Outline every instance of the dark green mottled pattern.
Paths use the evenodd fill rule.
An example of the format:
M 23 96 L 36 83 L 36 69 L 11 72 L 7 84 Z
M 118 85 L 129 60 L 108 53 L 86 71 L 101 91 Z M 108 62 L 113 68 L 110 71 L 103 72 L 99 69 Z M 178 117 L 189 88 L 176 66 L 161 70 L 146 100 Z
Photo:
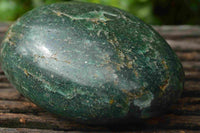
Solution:
M 22 94 L 30 99 L 38 105 L 52 112 L 73 120 L 92 123 L 110 122 L 114 120 L 119 120 L 123 118 L 131 119 L 136 118 L 148 118 L 161 113 L 167 107 L 180 96 L 183 86 L 184 73 L 180 62 L 175 54 L 166 42 L 150 27 L 137 18 L 125 12 L 118 9 L 94 4 L 82 3 L 59 3 L 46 6 L 40 7 L 29 12 L 15 22 L 10 28 L 1 46 L 1 58 L 2 68 L 9 79 L 12 83 Z

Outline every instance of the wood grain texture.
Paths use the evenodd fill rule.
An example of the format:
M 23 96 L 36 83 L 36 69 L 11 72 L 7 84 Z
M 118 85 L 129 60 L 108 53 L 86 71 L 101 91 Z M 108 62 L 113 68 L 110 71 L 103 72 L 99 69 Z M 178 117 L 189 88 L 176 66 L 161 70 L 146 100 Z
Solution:
M 116 131 L 125 131 L 141 133 L 163 133 L 167 132 L 172 133 L 198 133 L 200 129 L 200 26 L 153 26 L 167 41 L 174 50 L 180 59 L 183 65 L 185 72 L 185 85 L 184 90 L 182 96 L 177 103 L 173 104 L 168 112 L 164 115 L 156 118 L 150 119 L 140 123 L 132 123 L 116 125 L 97 126 L 80 124 L 70 121 L 65 120 L 49 113 L 32 103 L 21 95 L 19 93 L 16 89 L 14 89 L 5 76 L 3 71 L 0 68 L 0 133 L 18 133 L 25 132 L 30 133 L 34 132 L 41 133 L 45 133 L 49 132 L 56 133 L 60 133 L 68 131 L 75 133 L 86 131 L 103 131 L 107 132 Z M 0 41 L 1 41 L 9 25 L 0 23 Z
M 192 26 L 186 25 L 182 25 L 180 26 L 153 26 L 155 30 L 156 30 L 166 39 L 171 38 L 175 39 L 180 38 L 196 38 L 197 36 L 197 39 L 200 35 L 200 26 Z
M 20 128 L 0 128 L 0 133 L 64 133 L 64 131 L 58 131 L 48 130 L 34 129 Z M 79 133 L 81 132 L 72 131 L 70 132 L 68 133 Z
M 0 132 L 3 133 L 22 133 L 26 132 L 31 133 L 66 133 L 63 131 L 57 131 L 47 130 L 35 129 L 19 128 L 0 128 Z M 165 132 L 170 133 L 197 133 L 200 131 L 184 130 L 166 130 L 168 131 L 164 130 L 157 130 L 159 131 L 154 132 L 156 131 L 140 131 L 134 132 L 134 131 L 130 133 L 167 133 Z M 67 131 L 67 133 L 82 133 L 79 131 Z M 94 132 L 97 133 L 102 133 L 100 132 Z M 128 133 L 126 132 L 120 132 L 123 133 Z
M 0 100 L 16 100 L 14 101 L 18 100 L 17 101 L 21 99 L 24 99 L 24 97 L 22 97 L 16 89 L 12 88 L 1 88 L 0 91 Z M 1 82 L 0 85 L 1 87 Z

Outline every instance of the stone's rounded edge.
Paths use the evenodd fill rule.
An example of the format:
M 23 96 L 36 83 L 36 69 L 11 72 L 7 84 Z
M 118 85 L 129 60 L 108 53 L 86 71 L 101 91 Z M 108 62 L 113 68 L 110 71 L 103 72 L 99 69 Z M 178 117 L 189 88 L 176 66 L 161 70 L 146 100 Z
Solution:
M 183 74 L 183 70 L 179 60 L 173 51 L 159 34 L 149 27 L 136 17 L 131 17 L 130 14 L 126 16 L 123 10 L 121 16 L 123 17 L 127 17 L 125 23 L 131 21 L 146 28 L 146 31 L 139 28 L 142 32 L 138 31 L 139 36 L 144 42 L 140 42 L 144 47 L 138 47 L 139 51 L 137 57 L 143 59 L 147 59 L 144 55 L 148 49 L 153 44 L 153 56 L 159 48 L 154 44 L 149 43 L 145 38 L 151 38 L 151 36 L 156 37 L 157 41 L 162 43 L 160 47 L 164 46 L 164 50 L 169 50 L 165 54 L 166 56 L 168 52 L 172 56 L 166 58 L 166 62 L 163 62 L 158 65 L 151 64 L 145 68 L 140 68 L 148 72 L 137 71 L 133 68 L 138 64 L 131 62 L 129 58 L 134 56 L 133 51 L 125 55 L 126 49 L 121 48 L 120 43 L 124 45 L 122 40 L 119 40 L 124 38 L 118 34 L 110 34 L 107 45 L 117 47 L 113 53 L 116 53 L 117 61 L 113 57 L 109 60 L 105 61 L 110 62 L 111 61 L 115 63 L 110 67 L 105 67 L 105 71 L 122 71 L 122 73 L 131 69 L 135 75 L 135 81 L 139 81 L 142 87 L 136 86 L 131 86 L 132 82 L 127 82 L 128 80 L 121 78 L 123 82 L 117 80 L 107 85 L 108 89 L 114 89 L 111 91 L 101 87 L 97 88 L 105 91 L 106 92 L 98 91 L 94 92 L 90 87 L 81 86 L 79 84 L 71 82 L 67 88 L 72 88 L 71 91 L 66 91 L 67 86 L 63 85 L 69 81 L 61 81 L 66 77 L 60 76 L 63 74 L 56 71 L 57 72 L 48 71 L 37 66 L 35 66 L 31 63 L 33 54 L 31 58 L 20 57 L 20 53 L 12 53 L 19 46 L 13 44 L 19 42 L 20 42 L 19 36 L 12 34 L 12 29 L 16 32 L 22 32 L 18 30 L 23 27 L 19 23 L 23 23 L 23 18 L 28 20 L 29 14 L 38 10 L 45 9 L 45 7 L 40 7 L 28 13 L 11 26 L 2 45 L 7 51 L 1 54 L 1 58 L 3 62 L 3 69 L 11 82 L 22 94 L 38 105 L 52 112 L 76 121 L 90 123 L 106 123 L 124 120 L 138 119 L 146 119 L 158 115 L 173 101 L 175 101 L 180 94 L 180 89 L 182 89 L 182 85 L 174 85 L 177 82 L 183 83 L 182 78 Z M 89 19 L 83 15 L 73 17 L 67 14 L 53 11 L 49 18 L 53 17 L 52 13 L 56 18 L 63 14 L 63 19 L 70 20 L 68 18 L 75 20 L 80 20 L 85 19 L 82 24 L 91 23 L 101 23 L 100 26 L 97 24 L 100 28 L 106 28 L 105 24 L 100 21 L 105 21 L 105 18 L 100 14 L 100 19 Z M 168 85 L 168 81 L 165 83 L 164 79 L 159 79 L 158 83 L 153 80 L 148 82 L 148 84 L 152 84 L 152 88 L 150 85 L 146 85 L 146 89 L 142 83 L 152 79 L 148 74 L 152 73 L 147 71 L 152 70 L 153 76 L 154 79 L 157 75 L 152 68 L 155 67 L 159 67 L 155 71 L 161 69 L 163 70 L 158 72 L 161 73 L 165 70 L 162 68 L 171 68 L 163 73 L 166 75 L 158 74 L 159 78 L 165 78 L 168 74 L 173 80 L 173 75 L 176 75 L 176 80 Z M 73 90 L 77 88 L 79 88 L 77 93 L 79 96 L 73 98 L 74 93 Z M 39 61 L 49 61 L 41 55 Z M 37 70 L 32 67 L 37 67 L 41 71 L 37 75 Z M 55 58 L 55 53 L 51 58 L 54 60 L 58 60 L 60 58 Z M 118 78 L 120 74 L 129 78 L 126 74 L 117 73 Z M 33 34 L 35 38 L 39 32 L 35 31 Z M 160 57 L 155 57 L 157 61 L 162 61 Z M 99 109 L 93 109 L 92 105 L 98 107 Z M 99 92 L 106 96 L 99 96 L 98 96 Z M 141 88 L 142 92 L 134 91 Z M 81 32 L 85 31 L 87 32 L 91 29 L 85 29 Z M 150 45 L 145 47 L 145 41 Z M 94 37 L 98 38 L 101 32 Z M 144 36 L 145 33 L 149 33 L 149 36 Z M 56 66 L 55 61 L 50 61 L 52 63 Z M 52 7 L 58 6 L 57 4 L 53 4 Z M 99 15 L 95 12 L 91 15 Z M 111 26 L 113 22 L 106 24 Z M 83 62 L 87 64 L 91 62 L 85 61 Z M 62 43 L 55 41 L 58 45 Z M 57 78 L 56 83 L 55 80 L 50 78 Z M 177 89 L 173 91 L 172 86 Z M 123 34 L 123 29 L 119 31 Z M 72 64 L 68 60 L 67 64 Z M 167 66 L 166 64 L 166 63 L 170 65 L 173 67 Z M 56 86 L 61 85 L 61 89 Z M 57 101 L 61 105 L 56 105 Z M 140 63 L 144 66 L 145 62 Z M 102 97 L 107 101 L 101 100 Z M 160 108 L 161 104 L 165 107 Z M 112 32 L 116 30 L 111 28 Z M 127 33 L 132 33 L 131 31 L 127 31 Z M 127 36 L 129 40 L 132 37 Z M 172 62 L 167 59 L 173 59 Z M 144 76 L 143 77 L 144 73 L 149 73 Z M 95 74 L 93 79 L 97 78 Z M 121 87 L 130 87 L 125 89 Z M 116 94 L 113 97 L 111 93 Z M 81 37 L 77 32 L 77 36 Z M 114 77 L 116 77 L 116 73 L 114 73 Z M 109 10 L 114 11 L 114 8 Z M 153 57 L 148 57 L 153 60 Z M 112 68 L 114 65 L 117 68 Z M 16 23 L 19 24 L 17 28 Z M 87 40 L 92 39 L 88 37 Z M 34 44 L 33 42 L 29 47 Z M 95 6 L 97 4 L 91 4 Z M 32 28 L 28 28 L 29 31 Z M 13 42 L 13 38 L 16 40 Z M 49 42 L 54 40 L 48 40 Z M 21 43 L 25 43 L 22 40 Z M 150 61 L 146 63 L 152 63 Z M 158 87 L 156 83 L 160 85 Z M 52 98 L 56 98 L 53 101 Z M 82 104 L 86 104 L 83 107 Z M 50 7 L 51 5 L 45 6 Z M 159 94 L 154 93 L 155 91 Z M 138 27 L 133 27 L 133 29 Z M 57 35 L 53 32 L 55 36 Z M 89 99 L 88 101 L 84 99 Z

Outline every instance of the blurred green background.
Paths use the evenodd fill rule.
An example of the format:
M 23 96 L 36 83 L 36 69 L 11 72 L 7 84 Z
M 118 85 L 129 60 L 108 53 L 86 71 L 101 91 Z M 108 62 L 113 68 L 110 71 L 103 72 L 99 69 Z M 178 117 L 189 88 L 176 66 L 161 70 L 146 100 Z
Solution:
M 0 21 L 2 22 L 13 21 L 29 10 L 42 5 L 47 4 L 63 1 L 79 1 L 97 3 L 113 6 L 123 9 L 133 14 L 149 24 L 158 25 L 175 25 L 186 24 L 195 25 L 200 24 L 200 0 L 0 0 Z

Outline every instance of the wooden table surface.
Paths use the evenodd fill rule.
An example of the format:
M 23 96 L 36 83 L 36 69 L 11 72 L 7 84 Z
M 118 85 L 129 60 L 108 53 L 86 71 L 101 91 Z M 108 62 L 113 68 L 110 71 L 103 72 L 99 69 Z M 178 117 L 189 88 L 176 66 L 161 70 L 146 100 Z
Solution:
M 3 71 L 0 69 L 0 133 L 11 133 L 26 132 L 30 133 L 34 132 L 43 133 L 55 132 L 57 133 L 69 131 L 71 132 L 92 131 L 103 131 L 107 132 L 118 131 L 141 132 L 156 132 L 160 133 L 169 132 L 173 133 L 177 132 L 182 133 L 196 133 L 200 132 L 200 65 L 200 26 L 153 26 L 167 41 L 176 52 L 178 56 L 181 60 L 183 65 L 186 77 L 185 85 L 184 90 L 182 96 L 179 101 L 170 108 L 169 112 L 162 116 L 148 120 L 143 123 L 137 124 L 129 123 L 131 124 L 119 125 L 95 126 L 79 124 L 74 122 L 67 121 L 57 117 L 47 112 L 30 102 L 17 92 L 12 86 L 6 78 Z M 0 43 L 9 25 L 7 24 L 0 23 Z

